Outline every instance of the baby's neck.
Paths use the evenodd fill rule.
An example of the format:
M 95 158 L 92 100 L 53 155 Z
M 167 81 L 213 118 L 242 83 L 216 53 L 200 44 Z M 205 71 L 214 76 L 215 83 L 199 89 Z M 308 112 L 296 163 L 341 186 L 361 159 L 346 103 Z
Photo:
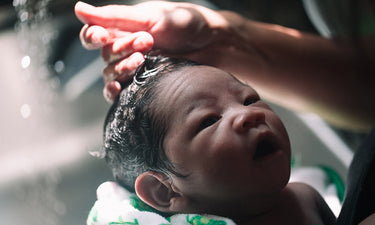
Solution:
M 281 192 L 279 200 L 271 207 L 267 210 L 262 213 L 257 214 L 250 217 L 241 217 L 233 219 L 237 225 L 260 225 L 264 224 L 293 225 L 293 224 L 302 225 L 301 221 L 303 221 L 301 208 L 292 192 L 287 187 Z

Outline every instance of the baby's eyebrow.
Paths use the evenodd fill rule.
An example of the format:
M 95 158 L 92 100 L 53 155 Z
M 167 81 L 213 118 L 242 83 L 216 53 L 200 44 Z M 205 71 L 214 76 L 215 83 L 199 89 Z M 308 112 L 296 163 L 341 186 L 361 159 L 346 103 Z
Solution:
M 203 98 L 196 97 L 195 100 L 193 97 L 191 100 L 186 109 L 185 111 L 184 109 L 184 116 L 185 118 L 194 111 L 200 108 L 208 107 L 216 104 L 216 98 L 212 96 L 210 97 L 207 96 Z

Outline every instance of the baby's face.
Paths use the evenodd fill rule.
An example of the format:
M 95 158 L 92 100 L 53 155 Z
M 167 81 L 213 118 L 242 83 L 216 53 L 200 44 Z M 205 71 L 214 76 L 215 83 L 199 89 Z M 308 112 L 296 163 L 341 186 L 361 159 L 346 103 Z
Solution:
M 290 170 L 290 145 L 287 133 L 280 119 L 258 95 L 254 89 L 240 82 L 224 71 L 209 66 L 196 66 L 183 69 L 168 76 L 162 81 L 156 107 L 163 106 L 159 110 L 163 111 L 169 120 L 169 127 L 164 142 L 164 148 L 168 157 L 175 166 L 177 171 L 187 177 L 173 177 L 173 186 L 189 198 L 193 208 L 198 211 L 202 211 L 221 214 L 221 211 L 235 210 L 239 207 L 260 207 L 268 202 L 267 198 L 274 199 L 288 182 Z

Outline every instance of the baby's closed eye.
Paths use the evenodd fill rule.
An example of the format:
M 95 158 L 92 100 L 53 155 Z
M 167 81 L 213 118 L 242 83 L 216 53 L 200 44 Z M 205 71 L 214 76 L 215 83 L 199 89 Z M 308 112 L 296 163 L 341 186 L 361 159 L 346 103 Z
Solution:
M 221 117 L 217 115 L 210 115 L 206 117 L 200 122 L 199 128 L 199 132 L 200 131 L 206 128 L 211 126 L 217 122 Z
M 244 100 L 243 105 L 246 106 L 250 105 L 258 101 L 259 99 L 259 97 L 248 97 Z

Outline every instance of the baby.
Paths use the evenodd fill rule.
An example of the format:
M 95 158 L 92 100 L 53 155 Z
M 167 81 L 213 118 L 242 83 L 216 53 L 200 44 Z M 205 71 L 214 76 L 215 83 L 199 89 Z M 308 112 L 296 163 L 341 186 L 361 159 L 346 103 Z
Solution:
M 114 174 L 116 181 L 129 190 L 135 191 L 140 199 L 160 212 L 168 214 L 181 213 L 204 213 L 218 215 L 230 218 L 239 225 L 256 224 L 334 224 L 335 218 L 323 199 L 313 188 L 301 183 L 288 183 L 290 172 L 290 145 L 287 133 L 281 120 L 259 96 L 255 90 L 223 70 L 189 61 L 159 56 L 148 56 L 143 64 L 138 67 L 133 81 L 125 87 L 107 115 L 104 131 L 104 143 L 105 157 Z

